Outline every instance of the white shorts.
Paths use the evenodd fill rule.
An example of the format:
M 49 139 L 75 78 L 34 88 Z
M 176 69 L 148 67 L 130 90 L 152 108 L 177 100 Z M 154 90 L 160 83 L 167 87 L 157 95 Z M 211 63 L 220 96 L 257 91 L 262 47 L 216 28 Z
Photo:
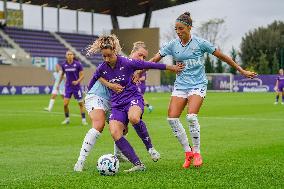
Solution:
M 207 88 L 206 86 L 202 87 L 198 87 L 185 90 L 178 90 L 174 88 L 174 89 L 171 96 L 174 96 L 183 98 L 187 99 L 190 96 L 195 95 L 202 96 L 200 97 L 205 98 L 206 94 Z
M 95 95 L 87 95 L 85 98 L 85 107 L 88 113 L 89 114 L 92 110 L 97 109 L 101 109 L 105 111 L 107 113 L 109 110 L 110 112 L 111 104 L 110 106 L 110 101 L 107 100 L 99 96 Z
M 57 95 L 59 91 L 59 94 L 64 96 L 65 94 L 64 89 L 60 88 L 58 89 L 60 90 L 55 89 L 58 87 L 53 86 L 53 88 L 51 94 Z

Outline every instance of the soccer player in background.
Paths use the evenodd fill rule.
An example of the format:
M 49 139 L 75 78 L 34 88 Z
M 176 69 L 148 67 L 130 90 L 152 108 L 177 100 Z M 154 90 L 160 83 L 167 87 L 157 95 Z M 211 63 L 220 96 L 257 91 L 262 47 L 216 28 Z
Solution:
M 53 88 L 51 94 L 52 94 L 50 99 L 49 104 L 47 108 L 44 108 L 45 111 L 51 111 L 54 105 L 55 101 L 56 98 L 58 94 L 62 96 L 63 99 L 64 97 L 64 93 L 65 89 L 64 84 L 65 86 L 65 78 L 60 84 L 60 86 L 59 84 L 59 81 L 62 73 L 61 66 L 58 64 L 56 64 L 55 68 L 55 72 L 53 72 L 54 81 Z M 59 87 L 58 88 L 58 84 L 59 86 Z
M 282 96 L 282 100 L 281 104 L 284 105 L 284 76 L 283 69 L 280 69 L 279 72 L 279 74 L 276 79 L 276 83 L 274 89 L 276 92 L 276 99 L 274 103 L 274 104 L 278 104 L 279 98 L 279 96 Z
M 193 158 L 193 165 L 197 167 L 202 165 L 203 162 L 200 153 L 200 126 L 198 120 L 198 113 L 206 95 L 207 85 L 208 82 L 206 77 L 205 70 L 204 60 L 203 56 L 205 52 L 212 54 L 236 69 L 244 76 L 250 78 L 255 78 L 256 73 L 244 70 L 229 57 L 224 54 L 209 42 L 201 38 L 191 35 L 192 20 L 189 12 L 185 12 L 176 19 L 175 24 L 175 30 L 178 36 L 178 37 L 165 44 L 159 51 L 150 61 L 157 62 L 167 55 L 171 55 L 177 64 L 182 64 L 186 67 L 181 73 L 177 75 L 174 85 L 174 89 L 172 93 L 168 111 L 168 117 L 167 119 L 171 127 L 174 134 L 182 146 L 185 152 L 185 159 L 183 167 L 188 169 Z M 180 116 L 186 105 L 188 105 L 186 119 L 188 123 L 190 134 L 192 140 L 193 148 L 190 147 L 186 132 L 179 119 Z
M 182 70 L 184 66 L 177 66 L 179 65 L 172 66 L 161 64 L 156 64 L 139 60 L 128 59 L 119 55 L 121 48 L 118 40 L 115 35 L 110 35 L 108 36 L 101 36 L 91 45 L 88 51 L 89 54 L 100 52 L 102 53 L 104 61 L 97 69 L 93 77 L 90 82 L 88 89 L 90 90 L 97 80 L 101 77 L 112 83 L 118 83 L 124 88 L 118 93 L 111 91 L 111 102 L 110 129 L 111 134 L 116 144 L 121 151 L 134 166 L 125 172 L 142 171 L 146 169 L 145 165 L 142 163 L 127 139 L 123 137 L 123 132 L 126 128 L 129 121 L 141 139 L 143 137 L 143 142 L 148 150 L 153 147 L 145 124 L 141 119 L 143 114 L 144 106 L 142 94 L 138 92 L 137 85 L 131 81 L 133 74 L 136 70 L 149 69 L 168 69 L 177 72 Z
M 85 116 L 85 112 L 83 104 L 83 96 L 81 87 L 80 83 L 83 79 L 84 77 L 82 64 L 77 60 L 74 59 L 74 54 L 72 51 L 68 50 L 66 53 L 66 61 L 64 61 L 62 65 L 61 63 L 62 71 L 59 83 L 63 80 L 64 74 L 66 75 L 65 87 L 64 106 L 65 120 L 61 123 L 64 124 L 68 124 L 70 123 L 69 112 L 69 108 L 68 106 L 73 93 L 75 99 L 77 100 L 79 105 L 82 118 L 82 125 L 87 125 L 86 119 Z
M 138 41 L 133 44 L 133 48 L 130 55 L 130 58 L 136 59 L 145 60 L 148 55 L 148 51 L 146 46 L 144 42 L 140 41 Z M 149 104 L 149 102 L 144 98 L 144 94 L 146 90 L 146 83 L 147 73 L 145 72 L 144 71 L 141 75 L 137 84 L 138 86 L 138 91 L 143 95 L 144 101 L 145 106 L 148 108 L 149 113 L 151 113 L 153 110 L 153 106 Z

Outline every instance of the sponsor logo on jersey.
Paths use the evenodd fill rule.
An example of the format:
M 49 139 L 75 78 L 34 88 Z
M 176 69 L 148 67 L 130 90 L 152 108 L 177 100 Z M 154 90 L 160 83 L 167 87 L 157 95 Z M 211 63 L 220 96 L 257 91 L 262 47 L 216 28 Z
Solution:
M 76 71 L 76 68 L 69 68 L 65 69 L 65 71 L 69 72 Z

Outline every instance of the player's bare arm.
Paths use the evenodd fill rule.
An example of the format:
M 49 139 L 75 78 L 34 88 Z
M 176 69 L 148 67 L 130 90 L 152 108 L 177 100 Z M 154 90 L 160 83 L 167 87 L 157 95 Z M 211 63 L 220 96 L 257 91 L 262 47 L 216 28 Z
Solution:
M 243 75 L 246 77 L 251 79 L 257 76 L 257 73 L 251 71 L 245 70 L 235 62 L 228 56 L 222 53 L 220 50 L 216 49 L 213 54 L 215 56 L 221 60 L 225 62 L 236 69 L 237 70 Z
M 105 79 L 101 77 L 100 76 L 99 80 L 102 84 L 109 88 L 117 93 L 121 93 L 124 89 L 126 87 L 124 87 L 119 84 L 115 83 L 111 83 L 109 82 Z

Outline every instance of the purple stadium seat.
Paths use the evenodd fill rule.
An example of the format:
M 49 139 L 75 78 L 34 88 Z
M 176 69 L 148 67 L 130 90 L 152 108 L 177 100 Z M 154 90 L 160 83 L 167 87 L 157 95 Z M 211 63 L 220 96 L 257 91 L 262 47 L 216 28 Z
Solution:
M 49 33 L 50 32 L 44 31 L 18 28 L 10 27 L 6 27 L 3 31 L 7 34 L 27 52 L 33 57 L 57 57 L 59 60 L 61 62 L 65 60 L 65 54 L 67 50 L 63 44 L 62 44 Z M 83 62 L 82 63 L 84 67 L 89 67 L 88 65 Z M 1 44 L 1 40 L 0 38 L 0 42 Z
M 86 48 L 97 38 L 99 37 L 97 36 L 95 36 L 83 34 L 78 34 L 66 33 L 58 32 L 57 34 L 61 36 L 63 38 L 74 47 L 77 51 L 81 52 L 82 55 L 87 56 L 85 57 L 92 62 L 92 64 L 96 65 L 96 66 L 102 62 L 102 57 L 100 54 L 96 54 L 90 57 L 86 55 Z

